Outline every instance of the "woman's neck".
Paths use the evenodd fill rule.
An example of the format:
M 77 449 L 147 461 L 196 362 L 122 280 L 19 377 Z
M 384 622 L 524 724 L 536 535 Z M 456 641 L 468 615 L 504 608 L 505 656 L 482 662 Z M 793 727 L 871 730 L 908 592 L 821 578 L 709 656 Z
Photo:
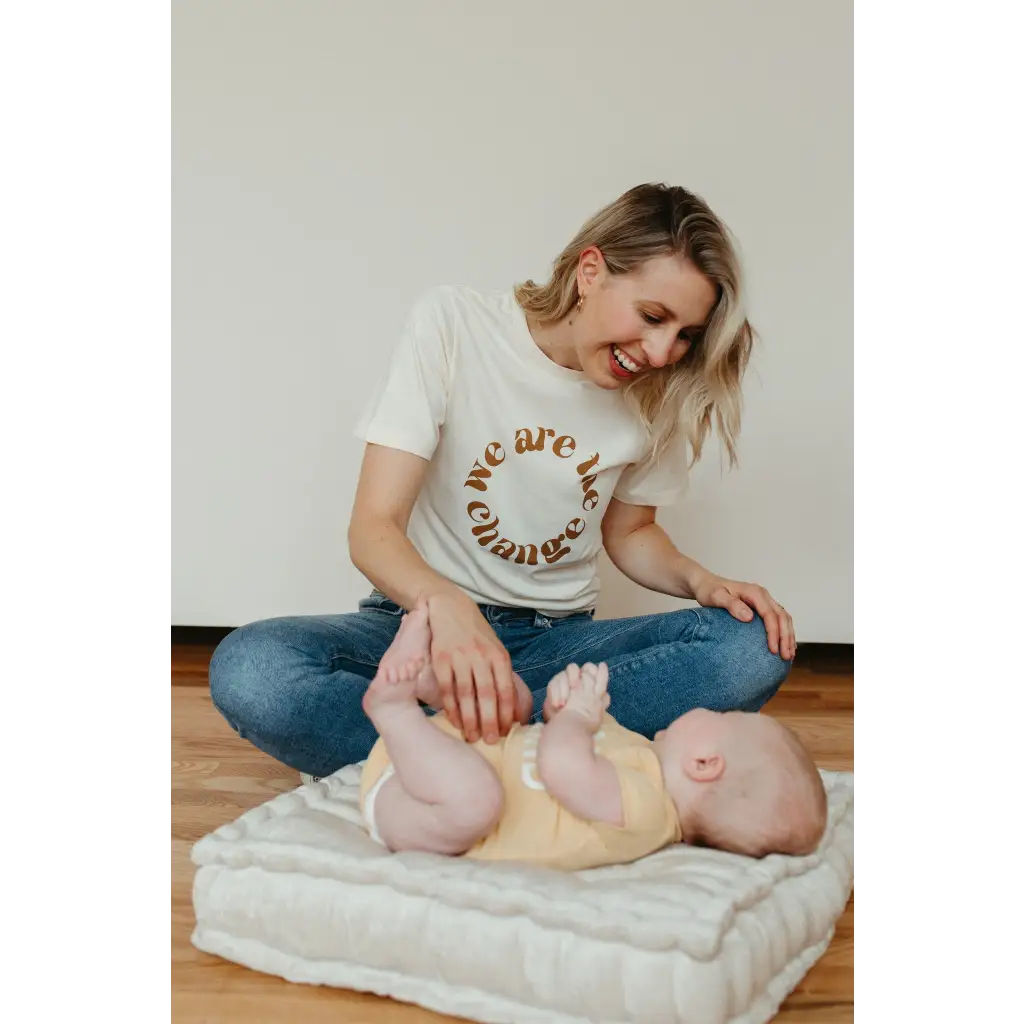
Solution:
M 555 323 L 542 325 L 532 317 L 527 316 L 527 323 L 530 333 L 541 352 L 558 365 L 579 372 L 582 367 L 577 353 L 571 315 Z

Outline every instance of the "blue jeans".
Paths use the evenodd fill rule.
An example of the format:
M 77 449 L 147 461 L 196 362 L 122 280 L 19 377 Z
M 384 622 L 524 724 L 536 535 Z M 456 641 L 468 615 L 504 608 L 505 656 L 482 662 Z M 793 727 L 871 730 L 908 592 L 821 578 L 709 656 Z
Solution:
M 770 652 L 762 620 L 742 623 L 722 609 L 697 608 L 615 620 L 595 620 L 591 612 L 553 619 L 533 611 L 486 605 L 480 609 L 511 656 L 513 668 L 533 691 L 535 716 L 540 716 L 549 679 L 571 662 L 607 662 L 610 672 L 610 713 L 627 728 L 649 737 L 686 711 L 699 707 L 715 710 L 758 710 L 773 696 L 788 674 L 790 664 Z M 362 710 L 361 700 L 399 626 L 403 610 L 377 591 L 359 603 L 359 612 L 321 617 L 285 617 L 260 621 L 235 630 L 220 643 L 211 660 L 209 675 L 212 700 L 234 730 L 261 750 L 295 770 L 322 777 L 368 756 L 377 734 Z

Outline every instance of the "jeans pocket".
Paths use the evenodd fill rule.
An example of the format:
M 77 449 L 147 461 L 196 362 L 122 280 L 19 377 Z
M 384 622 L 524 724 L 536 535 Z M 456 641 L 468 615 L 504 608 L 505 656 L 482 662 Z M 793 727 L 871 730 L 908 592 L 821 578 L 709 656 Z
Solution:
M 404 614 L 404 610 L 375 588 L 369 596 L 360 600 L 358 608 L 361 612 L 368 611 L 379 611 L 393 616 L 400 617 Z

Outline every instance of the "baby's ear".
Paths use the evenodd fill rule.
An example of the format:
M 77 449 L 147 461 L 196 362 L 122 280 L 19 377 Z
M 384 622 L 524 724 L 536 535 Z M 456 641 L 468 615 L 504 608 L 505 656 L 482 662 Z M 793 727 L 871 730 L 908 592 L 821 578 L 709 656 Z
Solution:
M 721 776 L 725 767 L 725 760 L 721 754 L 707 752 L 705 756 L 689 755 L 685 758 L 683 767 L 687 776 L 697 782 L 713 782 Z

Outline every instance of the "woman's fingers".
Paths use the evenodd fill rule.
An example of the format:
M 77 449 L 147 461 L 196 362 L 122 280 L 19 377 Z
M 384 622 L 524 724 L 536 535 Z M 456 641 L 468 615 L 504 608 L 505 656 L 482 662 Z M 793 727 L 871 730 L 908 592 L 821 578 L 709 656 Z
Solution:
M 504 673 L 495 671 L 498 712 L 498 723 L 499 733 L 502 737 L 507 735 L 516 719 L 516 685 L 511 672 L 509 672 L 507 682 L 504 678 Z
M 768 646 L 771 652 L 787 660 L 792 660 L 796 653 L 796 639 L 792 618 L 783 606 L 777 602 L 766 589 L 756 584 L 725 581 L 711 589 L 709 597 L 700 599 L 705 606 L 720 607 L 726 610 L 735 618 L 745 622 L 752 622 L 755 613 L 761 617 L 765 627 Z
M 450 655 L 438 652 L 432 655 L 432 666 L 439 685 L 445 714 L 449 722 L 462 732 L 463 725 L 456 693 L 454 669 Z
M 735 618 L 747 622 L 752 621 L 753 613 L 748 605 L 742 600 L 724 587 L 720 587 L 711 594 L 711 605 L 726 609 Z
M 507 735 L 516 719 L 516 689 L 510 657 L 505 649 L 493 650 L 490 655 L 490 675 L 493 681 L 497 704 L 497 725 L 498 735 L 494 738 Z
M 511 666 L 511 660 L 503 649 L 496 653 L 482 647 L 476 649 L 457 649 L 449 655 L 439 652 L 433 658 L 433 667 L 438 680 L 446 717 L 463 735 L 468 742 L 475 742 L 482 738 L 491 743 L 508 734 L 517 717 L 517 694 Z
M 480 652 L 472 658 L 473 677 L 476 696 L 476 704 L 480 734 L 472 737 L 471 742 L 482 737 L 488 743 L 496 742 L 499 735 L 497 694 L 492 666 L 489 659 Z
M 762 588 L 754 585 L 745 585 L 738 592 L 739 596 L 748 604 L 756 610 L 763 620 L 766 631 L 769 649 L 774 654 L 780 654 L 780 621 L 775 602 L 771 599 L 769 594 Z
M 462 652 L 456 650 L 451 658 L 455 677 L 455 690 L 463 735 L 470 742 L 474 742 L 480 738 L 475 686 L 472 663 Z
M 784 659 L 791 660 L 795 657 L 797 644 L 796 645 L 795 629 L 792 618 L 788 611 L 782 606 L 777 605 L 780 617 L 782 637 L 781 642 L 782 655 Z

